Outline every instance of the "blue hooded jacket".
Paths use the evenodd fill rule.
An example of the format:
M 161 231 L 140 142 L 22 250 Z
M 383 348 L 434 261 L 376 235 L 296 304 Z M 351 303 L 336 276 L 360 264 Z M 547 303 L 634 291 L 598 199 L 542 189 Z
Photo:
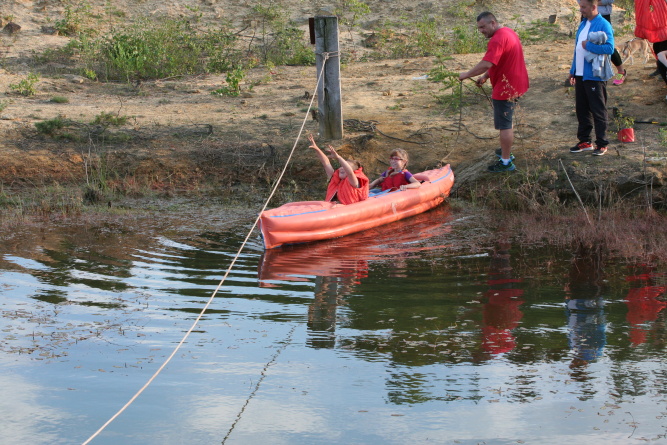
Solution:
M 614 51 L 614 41 L 613 30 L 611 24 L 599 14 L 590 21 L 590 26 L 589 33 L 599 31 L 603 31 L 607 35 L 607 39 L 606 43 L 598 45 L 587 41 L 586 50 L 595 54 L 606 54 L 611 55 Z M 604 81 L 599 77 L 593 76 L 592 62 L 584 60 L 584 65 L 583 80 L 587 80 Z M 570 71 L 571 76 L 575 74 L 576 43 L 579 39 L 579 35 L 585 26 L 588 20 L 584 18 L 581 23 L 576 34 L 575 41 L 575 52 Z

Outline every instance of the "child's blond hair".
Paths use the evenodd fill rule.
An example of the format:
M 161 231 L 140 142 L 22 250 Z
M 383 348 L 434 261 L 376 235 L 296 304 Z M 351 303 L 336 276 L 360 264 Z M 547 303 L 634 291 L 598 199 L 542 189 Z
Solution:
M 405 162 L 404 167 L 407 166 L 409 160 L 409 156 L 407 152 L 403 149 L 398 148 L 400 149 L 395 149 L 390 153 L 390 157 L 392 157 L 396 156 L 402 158 Z

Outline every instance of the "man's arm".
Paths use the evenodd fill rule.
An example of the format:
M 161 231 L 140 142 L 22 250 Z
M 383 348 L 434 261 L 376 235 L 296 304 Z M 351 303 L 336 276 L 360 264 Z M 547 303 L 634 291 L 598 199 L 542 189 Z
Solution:
M 461 81 L 478 75 L 486 73 L 492 66 L 493 68 L 493 63 L 485 60 L 482 60 L 470 70 L 466 72 L 461 73 L 459 77 Z

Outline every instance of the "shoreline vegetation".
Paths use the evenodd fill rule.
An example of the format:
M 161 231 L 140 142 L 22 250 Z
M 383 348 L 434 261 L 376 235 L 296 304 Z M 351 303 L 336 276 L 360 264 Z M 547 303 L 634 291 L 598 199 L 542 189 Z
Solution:
M 5 143 L 27 152 L 36 147 L 47 151 L 63 165 L 49 172 L 53 158 L 42 168 L 0 162 L 0 228 L 8 232 L 29 220 L 36 224 L 73 219 L 106 219 L 125 214 L 163 214 L 165 200 L 172 200 L 171 211 L 179 212 L 179 206 L 260 204 L 281 168 L 308 103 L 308 88 L 287 76 L 313 67 L 316 59 L 308 40 L 307 23 L 290 17 L 286 6 L 279 1 L 247 7 L 242 21 L 215 19 L 201 7 L 183 7 L 178 14 L 135 19 L 119 4 L 100 6 L 88 1 L 57 1 L 61 13 L 47 20 L 41 31 L 62 37 L 59 45 L 9 57 L 10 52 L 21 42 L 21 34 L 2 36 L 1 66 L 12 76 L 5 97 L 0 99 L 0 114 L 11 114 L 21 107 L 41 101 L 28 124 L 4 129 Z M 374 14 L 377 3 L 354 0 L 338 0 L 330 6 L 315 6 L 311 14 L 339 16 L 343 71 L 366 70 L 375 63 L 381 70 L 399 63 L 404 77 L 414 76 L 406 67 L 416 58 L 429 59 L 426 81 L 431 88 L 419 104 L 427 121 L 437 118 L 451 123 L 438 128 L 415 128 L 410 115 L 395 117 L 420 90 L 397 94 L 368 75 L 365 83 L 383 91 L 379 100 L 391 99 L 379 115 L 390 115 L 405 128 L 398 137 L 381 137 L 372 121 L 348 120 L 343 150 L 361 159 L 370 171 L 382 168 L 381 155 L 390 144 L 403 141 L 425 169 L 452 162 L 457 179 L 450 205 L 465 212 L 483 210 L 491 230 L 532 243 L 541 242 L 576 248 L 598 246 L 611 255 L 634 261 L 665 262 L 667 253 L 665 222 L 666 195 L 662 188 L 665 163 L 661 151 L 667 147 L 667 128 L 658 122 L 632 155 L 617 151 L 613 166 L 600 167 L 583 158 L 564 163 L 559 154 L 537 150 L 540 127 L 519 114 L 519 154 L 526 160 L 513 175 L 479 174 L 489 158 L 472 151 L 457 160 L 450 158 L 464 136 L 469 147 L 495 137 L 478 135 L 490 125 L 485 110 L 488 93 L 458 82 L 458 70 L 486 49 L 486 41 L 475 28 L 474 18 L 480 10 L 495 8 L 459 0 L 419 13 L 412 8 L 379 18 Z M 527 20 L 520 14 L 503 11 L 504 24 L 516 30 L 525 46 L 561 46 L 566 57 L 557 56 L 559 65 L 566 65 L 579 17 L 575 3 L 562 3 L 559 15 Z M 130 99 L 155 96 L 153 107 L 170 105 L 169 91 L 219 99 L 221 115 L 214 125 L 191 118 L 187 126 L 166 121 L 147 126 L 140 115 L 127 112 Z M 324 185 L 314 181 L 316 168 L 308 155 L 296 158 L 271 205 L 323 195 Z M 225 110 L 226 103 L 245 108 L 265 88 L 294 89 L 293 109 L 282 112 L 279 121 L 270 118 L 272 110 L 258 107 L 244 116 Z M 85 85 L 88 96 L 103 95 L 107 107 L 84 116 L 56 110 L 76 104 L 72 88 L 46 87 L 62 79 Z M 634 123 L 631 93 L 614 107 L 612 127 L 620 130 Z M 632 0 L 618 0 L 621 21 L 613 23 L 619 36 L 632 35 Z M 567 87 L 530 81 L 536 91 L 564 90 L 567 97 Z M 221 79 L 206 89 L 188 87 L 192 79 Z M 273 132 L 246 136 L 239 128 L 261 127 Z M 462 121 L 474 117 L 479 115 L 479 125 L 464 127 Z M 441 145 L 445 150 L 433 154 L 422 146 Z M 20 20 L 6 13 L 2 25 Z

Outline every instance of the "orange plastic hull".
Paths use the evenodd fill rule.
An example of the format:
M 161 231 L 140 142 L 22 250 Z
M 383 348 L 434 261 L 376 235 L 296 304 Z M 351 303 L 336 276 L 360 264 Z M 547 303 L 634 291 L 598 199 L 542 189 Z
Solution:
M 260 218 L 260 226 L 265 248 L 270 249 L 286 244 L 303 243 L 334 238 L 358 232 L 416 215 L 428 210 L 442 203 L 449 194 L 454 182 L 454 175 L 449 164 L 442 168 L 427 171 L 414 175 L 420 180 L 424 180 L 420 188 L 403 191 L 395 191 L 372 196 L 363 201 L 349 205 L 343 205 L 322 201 L 309 201 L 289 203 L 277 208 L 263 212 Z

